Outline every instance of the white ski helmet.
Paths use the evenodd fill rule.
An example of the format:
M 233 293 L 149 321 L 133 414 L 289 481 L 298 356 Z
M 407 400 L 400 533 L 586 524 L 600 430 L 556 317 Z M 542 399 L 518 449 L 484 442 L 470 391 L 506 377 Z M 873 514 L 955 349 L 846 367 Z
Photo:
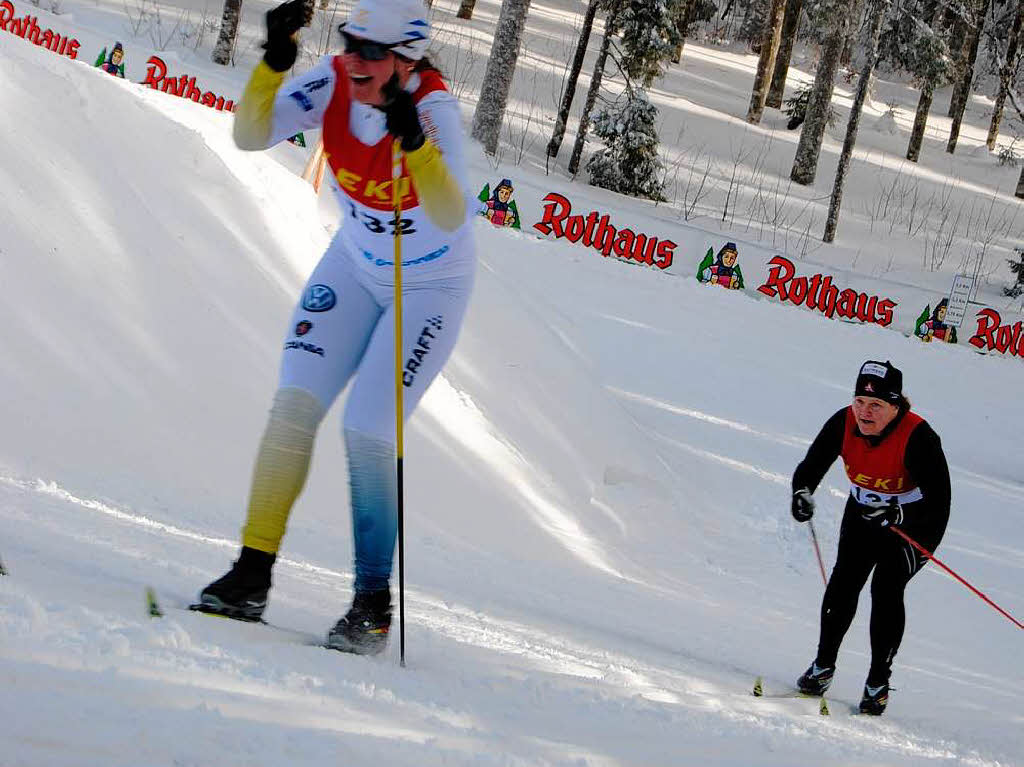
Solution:
M 425 55 L 429 42 L 429 24 L 426 8 L 422 0 L 357 0 L 342 28 L 346 32 L 378 43 L 394 44 L 394 51 L 408 59 L 419 60 Z

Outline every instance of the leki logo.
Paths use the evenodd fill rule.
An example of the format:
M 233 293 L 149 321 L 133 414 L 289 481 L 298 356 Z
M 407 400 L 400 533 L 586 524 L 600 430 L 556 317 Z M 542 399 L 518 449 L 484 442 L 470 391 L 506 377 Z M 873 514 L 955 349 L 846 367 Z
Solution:
M 893 311 L 897 305 L 896 301 L 855 291 L 851 289 L 841 289 L 833 284 L 831 276 L 816 274 L 810 277 L 797 277 L 794 263 L 778 254 L 768 262 L 770 267 L 769 274 L 764 284 L 758 287 L 758 291 L 770 297 L 778 297 L 780 301 L 788 301 L 798 306 L 805 305 L 809 308 L 816 309 L 829 318 L 834 316 L 887 326 L 893 322 Z
M 969 339 L 969 343 L 979 349 L 1004 353 L 1008 353 L 1014 356 L 1024 357 L 1024 334 L 1022 334 L 1022 322 L 1018 321 L 1012 325 L 1003 325 L 1000 313 L 994 309 L 984 308 L 977 313 L 978 328 L 976 334 Z
M 612 255 L 665 269 L 671 266 L 676 243 L 670 240 L 660 240 L 653 236 L 637 233 L 627 227 L 619 229 L 610 224 L 609 216 L 594 210 L 587 215 L 571 215 L 572 205 L 566 197 L 556 193 L 549 193 L 544 199 L 545 205 L 542 220 L 532 226 L 545 235 L 554 234 L 556 238 L 564 238 L 573 243 L 580 241 L 586 246 L 595 248 L 605 256 Z

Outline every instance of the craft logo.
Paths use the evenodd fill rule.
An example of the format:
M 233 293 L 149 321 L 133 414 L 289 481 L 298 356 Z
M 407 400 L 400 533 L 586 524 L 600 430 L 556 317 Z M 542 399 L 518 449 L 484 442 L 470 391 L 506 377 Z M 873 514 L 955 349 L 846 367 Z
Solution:
M 794 263 L 778 254 L 769 261 L 769 274 L 764 284 L 758 287 L 758 291 L 770 297 L 778 297 L 780 301 L 788 301 L 798 306 L 806 305 L 809 309 L 816 309 L 829 318 L 836 317 L 887 326 L 891 324 L 897 302 L 890 299 L 858 292 L 851 289 L 841 289 L 833 284 L 832 277 L 816 273 L 810 278 L 801 276 L 797 278 Z
M 439 315 L 428 318 L 420 334 L 416 344 L 412 351 L 410 358 L 406 361 L 403 373 L 403 385 L 410 388 L 414 382 L 419 368 L 431 350 L 430 342 L 437 337 L 433 331 L 440 332 L 443 328 L 443 316 Z
M 189 99 L 195 102 L 220 111 L 234 111 L 235 107 L 234 102 L 216 94 L 211 91 L 202 92 L 196 84 L 196 77 L 185 74 L 176 77 L 168 76 L 165 62 L 160 57 L 153 55 L 147 61 L 147 67 L 146 78 L 140 83 L 168 94 Z
M 65 55 L 71 59 L 76 59 L 80 44 L 78 40 L 61 35 L 51 29 L 45 29 L 38 26 L 38 17 L 27 15 L 20 18 L 15 18 L 16 11 L 14 5 L 8 0 L 1 0 L 0 5 L 0 30 L 22 38 L 59 55 Z
M 325 356 L 325 352 L 323 348 L 306 342 L 298 341 L 287 341 L 284 347 L 286 350 L 293 349 L 300 350 L 315 354 L 323 357 Z
M 1012 325 L 1003 325 L 1000 313 L 996 309 L 984 308 L 977 313 L 978 328 L 976 334 L 968 340 L 970 344 L 981 350 L 1008 353 L 1014 356 L 1024 357 L 1024 334 L 1022 334 L 1022 322 L 1018 321 Z
M 606 257 L 611 255 L 664 269 L 671 266 L 676 243 L 670 240 L 663 240 L 625 228 L 620 229 L 610 224 L 609 216 L 593 210 L 587 215 L 571 215 L 572 209 L 570 201 L 562 195 L 551 192 L 542 200 L 545 204 L 542 220 L 532 226 L 544 235 L 554 234 L 556 238 L 564 238 L 573 243 L 581 241 L 586 247 L 592 247 Z

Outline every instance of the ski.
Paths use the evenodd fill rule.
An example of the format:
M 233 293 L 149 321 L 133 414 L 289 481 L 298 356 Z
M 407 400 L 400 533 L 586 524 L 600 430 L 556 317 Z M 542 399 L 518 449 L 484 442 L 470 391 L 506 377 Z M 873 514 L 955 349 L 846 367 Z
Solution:
M 252 620 L 237 618 L 212 611 L 205 605 L 201 603 L 189 603 L 184 606 L 172 605 L 170 609 L 176 610 L 185 613 L 195 613 L 208 617 L 228 621 L 234 621 L 241 624 L 256 625 L 300 640 L 298 644 L 322 649 L 349 655 L 367 655 L 355 651 L 336 646 L 328 645 L 322 637 L 307 632 L 270 623 L 262 619 Z M 151 587 L 145 587 L 145 601 L 147 614 L 151 617 L 157 618 L 164 617 L 165 613 L 159 603 L 155 590 Z
M 196 614 L 227 621 L 233 621 L 240 624 L 258 626 L 298 640 L 298 644 L 316 647 L 324 647 L 323 639 L 308 632 L 290 628 L 267 622 L 262 619 L 255 621 L 239 619 L 202 609 L 203 605 L 194 603 L 173 604 L 168 607 L 162 607 L 159 602 L 155 590 L 151 587 L 146 587 L 144 594 L 147 615 L 154 618 L 160 618 L 165 616 L 168 609 L 178 612 L 189 614 Z
M 819 715 L 824 716 L 830 716 L 831 714 L 826 696 L 814 696 L 806 694 L 795 688 L 791 688 L 784 691 L 778 692 L 773 691 L 768 693 L 764 692 L 763 678 L 759 675 L 755 680 L 751 693 L 754 697 L 765 698 L 809 698 L 807 699 L 819 698 Z

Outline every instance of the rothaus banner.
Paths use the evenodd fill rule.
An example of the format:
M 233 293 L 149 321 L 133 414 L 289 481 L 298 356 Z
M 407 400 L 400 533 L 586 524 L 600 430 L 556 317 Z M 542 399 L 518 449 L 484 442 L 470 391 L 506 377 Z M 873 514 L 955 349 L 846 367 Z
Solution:
M 174 53 L 149 51 L 145 47 L 110 38 L 107 33 L 95 31 L 76 23 L 72 13 L 55 15 L 24 1 L 0 0 L 0 34 L 14 35 L 53 53 L 94 66 L 113 76 L 129 80 L 170 95 L 185 98 L 216 110 L 233 112 L 236 97 L 231 94 L 236 86 L 214 74 L 205 72 L 200 76 L 189 72 Z
M 776 302 L 838 320 L 881 325 L 928 342 L 960 344 L 981 352 L 991 352 L 1024 358 L 1024 317 L 1015 311 L 966 301 L 960 279 L 948 295 L 801 260 L 772 247 L 671 219 L 671 212 L 631 198 L 590 195 L 585 187 L 525 173 L 519 178 L 500 176 L 479 180 L 479 213 L 496 226 L 514 228 L 547 239 L 568 242 L 589 250 L 595 257 L 612 258 L 676 276 L 695 279 L 713 289 L 740 291 L 754 298 Z M 951 298 L 963 317 L 947 317 Z

